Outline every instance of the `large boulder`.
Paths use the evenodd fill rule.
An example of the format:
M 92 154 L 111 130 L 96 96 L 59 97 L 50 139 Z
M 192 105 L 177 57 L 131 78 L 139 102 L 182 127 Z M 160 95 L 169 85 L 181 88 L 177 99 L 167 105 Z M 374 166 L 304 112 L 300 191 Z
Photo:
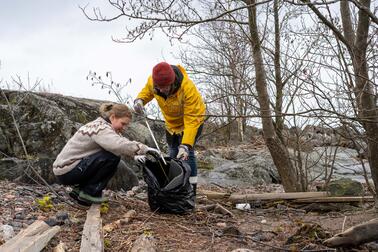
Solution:
M 342 178 L 330 182 L 328 186 L 328 190 L 329 190 L 332 196 L 362 196 L 364 192 L 362 184 L 360 182 L 353 180 L 349 178 Z
M 227 148 L 209 149 L 199 153 L 199 158 L 200 162 L 198 162 L 199 174 L 199 183 L 212 183 L 224 186 L 237 185 L 252 186 L 262 184 L 276 183 L 281 182 L 276 168 L 269 152 L 266 148 L 257 149 L 249 148 L 246 146 L 235 146 L 237 147 Z
M 32 169 L 36 170 L 44 179 L 50 183 L 55 182 L 55 178 L 52 172 L 52 164 L 58 154 L 72 135 L 84 124 L 98 117 L 98 108 L 103 101 L 80 98 L 69 97 L 56 94 L 12 91 L 4 90 L 5 94 L 10 104 L 10 107 L 5 98 L 0 99 L 0 179 L 8 179 L 12 180 L 16 178 L 27 181 L 39 181 Z M 139 141 L 150 146 L 155 146 L 147 128 L 141 120 L 140 122 L 132 122 L 125 134 L 129 139 Z M 115 177 L 124 176 L 130 170 L 138 173 L 139 169 L 135 164 L 133 160 L 125 160 L 124 164 Z M 118 189 L 122 188 L 129 189 L 131 185 L 135 184 L 132 178 L 128 180 L 115 178 L 115 181 L 111 182 L 112 187 Z M 13 118 L 15 118 L 17 127 L 15 125 Z M 26 150 L 27 156 L 24 150 L 24 146 Z M 158 141 L 162 141 L 159 137 Z M 120 174 L 124 171 L 124 175 Z M 162 134 L 155 134 L 159 136 Z

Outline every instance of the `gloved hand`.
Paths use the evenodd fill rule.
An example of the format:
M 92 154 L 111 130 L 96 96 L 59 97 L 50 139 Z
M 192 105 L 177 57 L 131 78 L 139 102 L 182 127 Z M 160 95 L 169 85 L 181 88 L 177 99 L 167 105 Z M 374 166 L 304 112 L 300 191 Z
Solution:
M 134 159 L 138 164 L 144 164 L 146 161 L 146 156 L 144 155 L 136 155 L 135 154 Z
M 136 99 L 134 102 L 134 107 L 133 105 L 134 111 L 138 114 L 142 114 L 143 116 L 144 112 L 144 107 L 143 100 L 141 99 Z
M 148 149 L 146 153 L 153 155 L 155 155 L 159 156 L 160 155 L 160 151 L 154 148 L 148 147 Z
M 189 156 L 189 150 L 188 146 L 184 145 L 180 145 L 179 148 L 178 154 L 176 158 L 179 159 L 184 160 L 188 160 Z

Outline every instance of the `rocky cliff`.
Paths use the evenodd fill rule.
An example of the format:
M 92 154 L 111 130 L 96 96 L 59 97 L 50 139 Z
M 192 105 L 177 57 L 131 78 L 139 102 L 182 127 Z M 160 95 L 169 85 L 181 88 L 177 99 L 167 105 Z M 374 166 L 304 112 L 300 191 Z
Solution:
M 39 180 L 31 170 L 30 165 L 49 183 L 55 182 L 55 178 L 52 173 L 52 165 L 57 155 L 71 136 L 84 124 L 98 117 L 98 110 L 99 106 L 103 101 L 69 97 L 56 94 L 46 93 L 22 92 L 5 90 L 4 95 L 0 95 L 0 179 L 8 179 L 10 180 L 17 179 L 22 181 Z M 114 179 L 110 184 L 113 189 L 128 189 L 137 182 L 135 172 L 139 169 L 132 160 L 125 160 Z M 128 129 L 125 136 L 132 140 L 136 140 L 152 146 L 154 145 L 147 128 L 142 120 L 135 119 Z M 160 132 L 164 129 L 162 125 L 151 122 L 151 127 Z M 164 134 L 159 132 L 161 134 L 156 134 L 160 140 Z M 24 150 L 23 145 L 25 146 L 26 154 Z

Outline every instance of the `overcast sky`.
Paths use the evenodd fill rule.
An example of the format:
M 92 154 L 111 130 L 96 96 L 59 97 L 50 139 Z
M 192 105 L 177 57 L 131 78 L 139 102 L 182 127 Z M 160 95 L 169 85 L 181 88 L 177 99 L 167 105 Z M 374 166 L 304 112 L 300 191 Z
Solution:
M 113 42 L 110 36 L 122 37 L 126 21 L 109 23 L 92 22 L 85 18 L 78 6 L 84 6 L 90 2 L 89 8 L 101 1 L 65 0 L 36 0 L 30 1 L 13 0 L 0 2 L 0 59 L 1 63 L 0 78 L 3 82 L 1 86 L 13 76 L 20 75 L 26 84 L 28 73 L 32 84 L 38 78 L 43 79 L 43 86 L 48 87 L 52 82 L 51 92 L 74 96 L 101 99 L 113 99 L 101 89 L 92 87 L 86 79 L 89 70 L 101 73 L 111 71 L 115 81 L 124 82 L 132 77 L 132 82 L 127 91 L 134 97 L 144 85 L 155 64 L 161 61 L 168 61 L 173 64 L 178 62 L 172 55 L 178 47 L 172 47 L 167 39 L 162 36 L 151 41 L 147 38 L 132 44 L 122 44 Z

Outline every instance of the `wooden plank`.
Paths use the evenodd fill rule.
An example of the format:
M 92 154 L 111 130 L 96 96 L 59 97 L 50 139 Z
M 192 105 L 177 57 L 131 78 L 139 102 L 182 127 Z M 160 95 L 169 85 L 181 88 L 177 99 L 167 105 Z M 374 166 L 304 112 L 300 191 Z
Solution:
M 311 198 L 315 198 L 326 197 L 328 194 L 328 192 L 293 192 L 289 193 L 273 193 L 251 194 L 243 194 L 245 195 L 237 194 L 233 194 L 229 197 L 229 201 L 233 203 L 246 203 L 255 201 L 260 200 L 271 200 L 292 199 Z
M 344 196 L 342 197 L 327 197 L 315 198 L 297 199 L 292 202 L 297 203 L 341 203 L 346 202 L 344 203 L 351 202 L 374 202 L 374 200 L 375 200 L 373 196 L 366 196 L 362 197 L 358 196 Z
M 100 213 L 100 204 L 92 204 L 90 208 L 87 212 L 87 216 L 86 221 L 84 225 L 82 236 L 80 252 L 103 252 L 104 250 L 103 240 L 102 221 Z
M 231 195 L 229 193 L 225 193 L 217 192 L 206 190 L 200 190 L 199 193 L 200 195 L 204 195 L 207 196 L 208 199 L 220 199 L 227 198 Z
M 17 235 L 8 241 L 0 247 L 0 252 L 16 251 L 21 252 L 34 252 L 41 251 L 47 244 L 55 234 L 60 231 L 60 227 L 58 226 L 51 227 L 42 220 L 37 220 L 25 229 L 20 231 Z

